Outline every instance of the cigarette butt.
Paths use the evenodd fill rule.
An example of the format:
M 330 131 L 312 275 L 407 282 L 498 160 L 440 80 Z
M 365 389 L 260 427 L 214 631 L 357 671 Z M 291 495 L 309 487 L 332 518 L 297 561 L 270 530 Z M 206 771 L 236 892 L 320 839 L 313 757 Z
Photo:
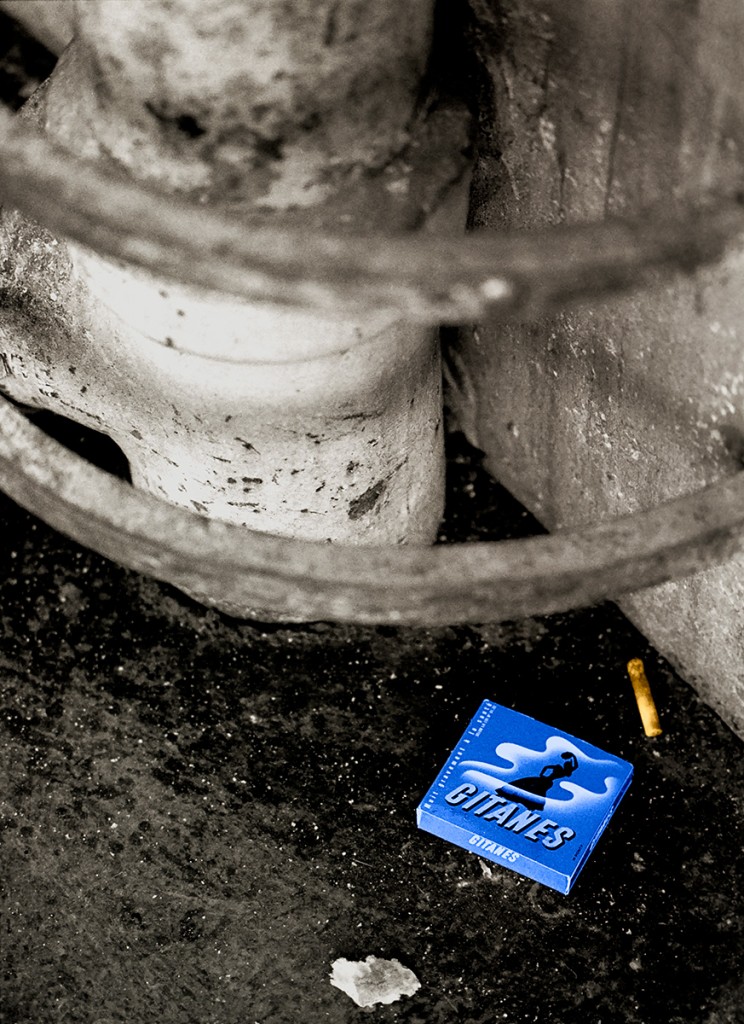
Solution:
M 627 670 L 631 680 L 640 715 L 646 736 L 651 737 L 660 735 L 662 731 L 655 703 L 651 691 L 642 660 L 637 658 L 630 660 L 627 664 Z

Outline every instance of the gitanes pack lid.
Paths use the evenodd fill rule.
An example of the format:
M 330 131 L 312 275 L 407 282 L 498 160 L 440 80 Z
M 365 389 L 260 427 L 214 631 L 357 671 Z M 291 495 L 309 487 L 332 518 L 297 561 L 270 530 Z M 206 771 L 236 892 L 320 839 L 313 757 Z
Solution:
M 486 699 L 417 810 L 418 826 L 470 851 L 567 894 L 630 783 L 634 768 L 628 763 L 574 737 Z

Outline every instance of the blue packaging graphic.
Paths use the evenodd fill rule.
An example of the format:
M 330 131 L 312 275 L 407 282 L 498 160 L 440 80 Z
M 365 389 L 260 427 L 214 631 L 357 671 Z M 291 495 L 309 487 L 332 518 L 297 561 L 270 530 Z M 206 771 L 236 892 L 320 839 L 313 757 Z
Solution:
M 634 774 L 632 765 L 574 737 L 486 699 L 477 712 L 417 810 L 417 826 L 481 856 L 567 894 L 628 787 Z

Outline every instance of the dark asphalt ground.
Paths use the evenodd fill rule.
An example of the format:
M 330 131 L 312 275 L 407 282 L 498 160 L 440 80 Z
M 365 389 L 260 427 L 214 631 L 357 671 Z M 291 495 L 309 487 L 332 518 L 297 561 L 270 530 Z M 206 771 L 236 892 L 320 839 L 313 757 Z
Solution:
M 741 744 L 611 606 L 514 624 L 427 630 L 316 625 L 289 628 L 232 621 L 68 542 L 4 499 L 0 503 L 1 874 L 2 1021 L 11 1024 L 177 1024 L 280 1024 L 297 1021 L 353 1022 L 366 1012 L 383 1022 L 586 1022 L 590 1024 L 731 1024 L 742 1019 L 744 776 Z M 480 701 L 487 697 L 539 718 L 631 761 L 637 770 L 633 785 L 568 898 L 495 866 L 489 878 L 477 857 L 415 829 L 415 807 Z M 526 516 L 479 468 L 473 454 L 455 437 L 450 467 L 449 539 L 479 539 L 534 528 Z M 413 997 L 365 1012 L 328 982 L 333 960 L 370 956 L 397 957 L 423 985 Z M 624 665 L 637 655 L 645 659 L 666 732 L 655 740 L 644 737 Z

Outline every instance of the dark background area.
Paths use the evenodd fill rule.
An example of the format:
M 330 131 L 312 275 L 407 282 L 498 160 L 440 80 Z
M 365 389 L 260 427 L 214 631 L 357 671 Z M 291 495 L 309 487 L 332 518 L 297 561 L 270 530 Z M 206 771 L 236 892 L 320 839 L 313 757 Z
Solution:
M 302 627 L 239 622 L 197 605 L 170 588 L 126 571 L 64 539 L 0 496 L 0 959 L 0 1020 L 9 1024 L 70 1024 L 352 1022 L 366 1014 L 327 980 L 335 958 L 395 957 L 417 974 L 422 986 L 415 996 L 369 1011 L 369 1018 L 389 1022 L 586 1022 L 590 1024 L 734 1024 L 742 1019 L 744 776 L 740 742 L 611 605 L 525 622 L 425 630 L 314 624 Z M 481 700 L 487 697 L 566 730 L 635 764 L 635 781 L 568 898 L 416 830 L 414 809 Z M 449 439 L 447 515 L 441 541 L 476 541 L 535 533 L 538 525 L 482 471 L 477 454 L 454 432 Z M 0 88 L 7 101 L 44 75 L 45 55 L 0 17 Z M 632 656 L 645 659 L 665 733 L 650 741 L 643 733 L 624 665 Z M 49 419 L 44 425 L 89 457 L 113 467 L 111 450 L 94 435 Z

